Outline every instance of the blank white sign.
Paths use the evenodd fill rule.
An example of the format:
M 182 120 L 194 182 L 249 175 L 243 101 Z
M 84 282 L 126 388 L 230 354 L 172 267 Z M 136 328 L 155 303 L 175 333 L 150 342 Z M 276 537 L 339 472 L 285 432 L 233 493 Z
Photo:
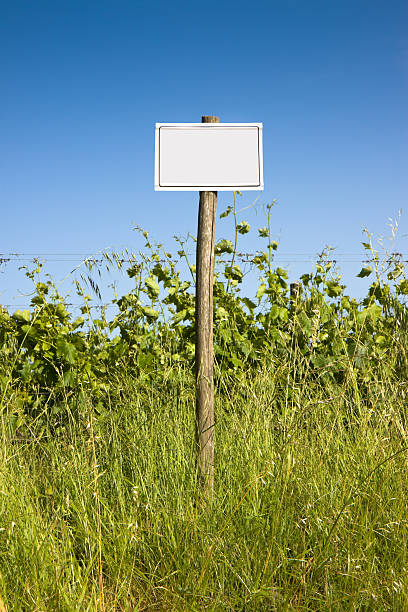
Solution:
M 155 190 L 227 191 L 240 190 L 263 190 L 262 123 L 229 124 L 231 123 L 164 124 L 156 123 L 155 169 Z

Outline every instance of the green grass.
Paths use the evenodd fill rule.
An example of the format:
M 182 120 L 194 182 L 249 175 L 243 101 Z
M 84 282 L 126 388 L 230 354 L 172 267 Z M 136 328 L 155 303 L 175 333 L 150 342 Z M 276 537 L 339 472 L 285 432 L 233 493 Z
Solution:
M 17 436 L 6 417 L 12 393 L 3 405 L 0 480 L 0 611 L 89 610 L 258 610 L 262 611 L 309 610 L 408 610 L 408 515 L 406 405 L 406 387 L 381 378 L 361 397 L 351 372 L 343 386 L 308 376 L 308 365 L 270 363 L 246 384 L 222 383 L 216 398 L 216 429 L 215 489 L 212 501 L 201 501 L 196 479 L 194 437 L 194 383 L 191 371 L 168 371 L 170 383 L 156 388 L 128 378 L 111 382 L 117 391 L 107 400 L 104 415 L 95 413 L 84 392 L 76 405 L 67 402 L 65 411 L 79 415 L 58 432 L 36 423 L 24 430 L 25 439 Z

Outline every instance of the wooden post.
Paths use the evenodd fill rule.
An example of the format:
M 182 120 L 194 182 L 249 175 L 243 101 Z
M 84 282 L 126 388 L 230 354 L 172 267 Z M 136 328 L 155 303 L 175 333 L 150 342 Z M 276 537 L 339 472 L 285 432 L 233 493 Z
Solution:
M 214 484 L 214 396 L 213 373 L 213 292 L 215 228 L 216 220 L 217 192 L 211 192 L 201 191 L 199 201 L 198 230 L 196 252 L 196 295 L 195 318 L 196 329 L 195 352 L 196 376 L 196 432 L 198 451 L 198 472 L 205 494 L 211 495 Z M 202 116 L 202 123 L 218 123 L 220 118 L 212 116 Z
M 302 288 L 301 283 L 296 281 L 297 282 L 292 282 L 290 285 L 290 297 L 292 302 L 296 302 L 300 297 L 302 292 Z

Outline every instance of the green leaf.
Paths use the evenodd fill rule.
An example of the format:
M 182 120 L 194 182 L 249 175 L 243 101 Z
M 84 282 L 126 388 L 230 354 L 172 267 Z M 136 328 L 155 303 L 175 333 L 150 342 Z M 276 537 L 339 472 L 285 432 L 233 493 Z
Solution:
M 236 355 L 231 355 L 230 359 L 235 368 L 239 368 L 242 367 L 242 361 L 235 356 Z
M 220 331 L 220 335 L 222 339 L 225 343 L 230 343 L 231 341 L 231 330 L 229 329 L 222 328 Z
M 236 228 L 237 230 L 240 234 L 244 234 L 249 233 L 250 229 L 250 226 L 248 222 L 244 221 L 239 224 L 238 224 Z
M 160 289 L 158 284 L 154 278 L 150 277 L 148 277 L 145 281 L 146 289 L 147 287 L 147 292 L 149 296 L 152 300 L 157 299 L 160 293 Z
M 220 218 L 226 218 L 231 213 L 232 209 L 231 205 L 230 207 L 229 205 L 226 210 L 224 212 L 220 214 Z
M 407 279 L 403 279 L 397 286 L 397 293 L 400 294 L 407 295 L 408 293 L 408 281 Z
M 267 284 L 263 283 L 258 287 L 258 289 L 256 293 L 256 298 L 260 300 L 264 294 L 266 290 L 266 285 Z
M 222 306 L 218 306 L 216 309 L 216 318 L 219 320 L 228 320 L 228 311 L 224 308 Z
M 83 325 L 84 321 L 84 317 L 82 316 L 81 316 L 76 319 L 75 320 L 72 324 L 72 328 L 75 329 Z
M 20 310 L 16 310 L 16 311 L 12 316 L 12 318 L 18 321 L 23 322 L 29 323 L 31 318 L 29 310 L 25 310 L 21 311 Z
M 173 320 L 173 324 L 177 324 L 181 321 L 185 319 L 187 315 L 187 311 L 188 310 L 184 309 L 174 315 Z
M 254 302 L 247 298 L 243 298 L 242 301 L 247 307 L 251 313 L 256 308 L 256 304 Z
M 151 319 L 153 320 L 158 318 L 159 316 L 159 312 L 155 310 L 150 307 L 144 306 L 141 307 L 142 313 L 147 317 L 145 318 Z
M 271 307 L 270 312 L 270 318 L 273 320 L 277 319 L 279 315 L 279 307 L 275 304 Z
M 284 307 L 279 307 L 279 319 L 282 321 L 287 321 L 288 319 L 288 310 Z
M 43 295 L 36 295 L 31 299 L 31 303 L 34 305 L 40 305 L 45 303 L 45 299 Z
M 246 339 L 241 339 L 243 340 L 237 340 L 237 345 L 241 353 L 243 353 L 246 358 L 250 353 L 252 349 L 252 345 L 250 341 Z
M 298 317 L 298 319 L 300 326 L 305 335 L 309 337 L 312 331 L 312 322 L 308 316 L 303 312 L 301 312 Z
M 363 267 L 357 276 L 358 277 L 363 278 L 369 276 L 372 272 L 372 268 L 369 266 L 365 267 Z
M 140 270 L 140 266 L 141 265 L 135 264 L 133 265 L 127 269 L 127 273 L 130 278 L 136 277 Z
M 341 294 L 343 289 L 341 285 L 334 281 L 329 281 L 327 284 L 326 292 L 329 297 L 337 297 Z
M 231 241 L 230 240 L 226 240 L 224 239 L 217 243 L 214 250 L 217 255 L 224 253 L 233 253 L 233 245 Z
M 376 304 L 371 304 L 370 306 L 366 308 L 366 310 L 373 321 L 377 321 L 381 315 L 382 311 L 382 307 Z
M 75 376 L 73 371 L 71 370 L 66 370 L 63 375 L 64 385 L 67 387 L 73 387 L 75 384 Z
M 25 361 L 22 367 L 19 371 L 21 377 L 24 382 L 29 382 L 32 376 L 32 367 L 28 360 L 26 361 Z
M 230 278 L 234 280 L 241 281 L 243 277 L 243 273 L 239 265 L 235 265 L 233 266 L 226 266 L 225 269 L 225 276 L 226 278 Z
M 271 309 L 270 312 L 270 316 L 272 320 L 280 319 L 282 321 L 286 321 L 288 317 L 288 312 L 286 308 L 278 306 L 279 305 L 274 304 Z
M 64 338 L 59 337 L 56 342 L 56 351 L 58 356 L 73 366 L 75 364 L 75 360 L 77 353 L 77 351 L 74 345 L 70 343 Z
M 21 326 L 21 331 L 31 337 L 35 337 L 39 335 L 38 330 L 35 326 L 27 324 L 25 324 Z
M 395 280 L 401 276 L 403 274 L 404 270 L 404 265 L 401 263 L 395 263 L 394 265 L 394 269 L 387 274 L 387 278 L 390 280 Z
M 371 305 L 365 308 L 361 311 L 357 313 L 356 318 L 358 323 L 363 324 L 365 323 L 367 317 L 369 317 L 373 322 L 377 321 L 380 316 L 382 311 L 381 307 L 375 304 L 371 304 Z
M 267 253 L 264 252 L 260 254 L 255 256 L 251 261 L 253 263 L 257 265 L 261 265 L 268 262 L 268 257 Z
M 170 271 L 168 267 L 167 266 L 163 268 L 160 264 L 156 264 L 153 269 L 152 271 L 159 281 L 164 282 L 170 279 Z

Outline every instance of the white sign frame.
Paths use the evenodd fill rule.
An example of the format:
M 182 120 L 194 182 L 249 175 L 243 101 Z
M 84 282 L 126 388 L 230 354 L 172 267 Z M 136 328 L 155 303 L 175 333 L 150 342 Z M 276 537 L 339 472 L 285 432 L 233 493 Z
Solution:
M 235 191 L 264 190 L 263 169 L 263 148 L 262 143 L 263 123 L 156 123 L 155 130 L 155 191 Z M 214 161 L 212 171 L 210 167 L 213 160 L 217 161 L 217 172 L 225 173 L 232 180 L 228 182 L 214 179 Z M 196 176 L 200 176 L 200 184 L 196 184 Z M 183 142 L 189 146 L 188 152 L 183 146 Z M 239 180 L 239 176 L 245 176 L 244 180 Z M 184 172 L 186 177 L 179 180 Z M 249 168 L 244 173 L 243 168 Z

